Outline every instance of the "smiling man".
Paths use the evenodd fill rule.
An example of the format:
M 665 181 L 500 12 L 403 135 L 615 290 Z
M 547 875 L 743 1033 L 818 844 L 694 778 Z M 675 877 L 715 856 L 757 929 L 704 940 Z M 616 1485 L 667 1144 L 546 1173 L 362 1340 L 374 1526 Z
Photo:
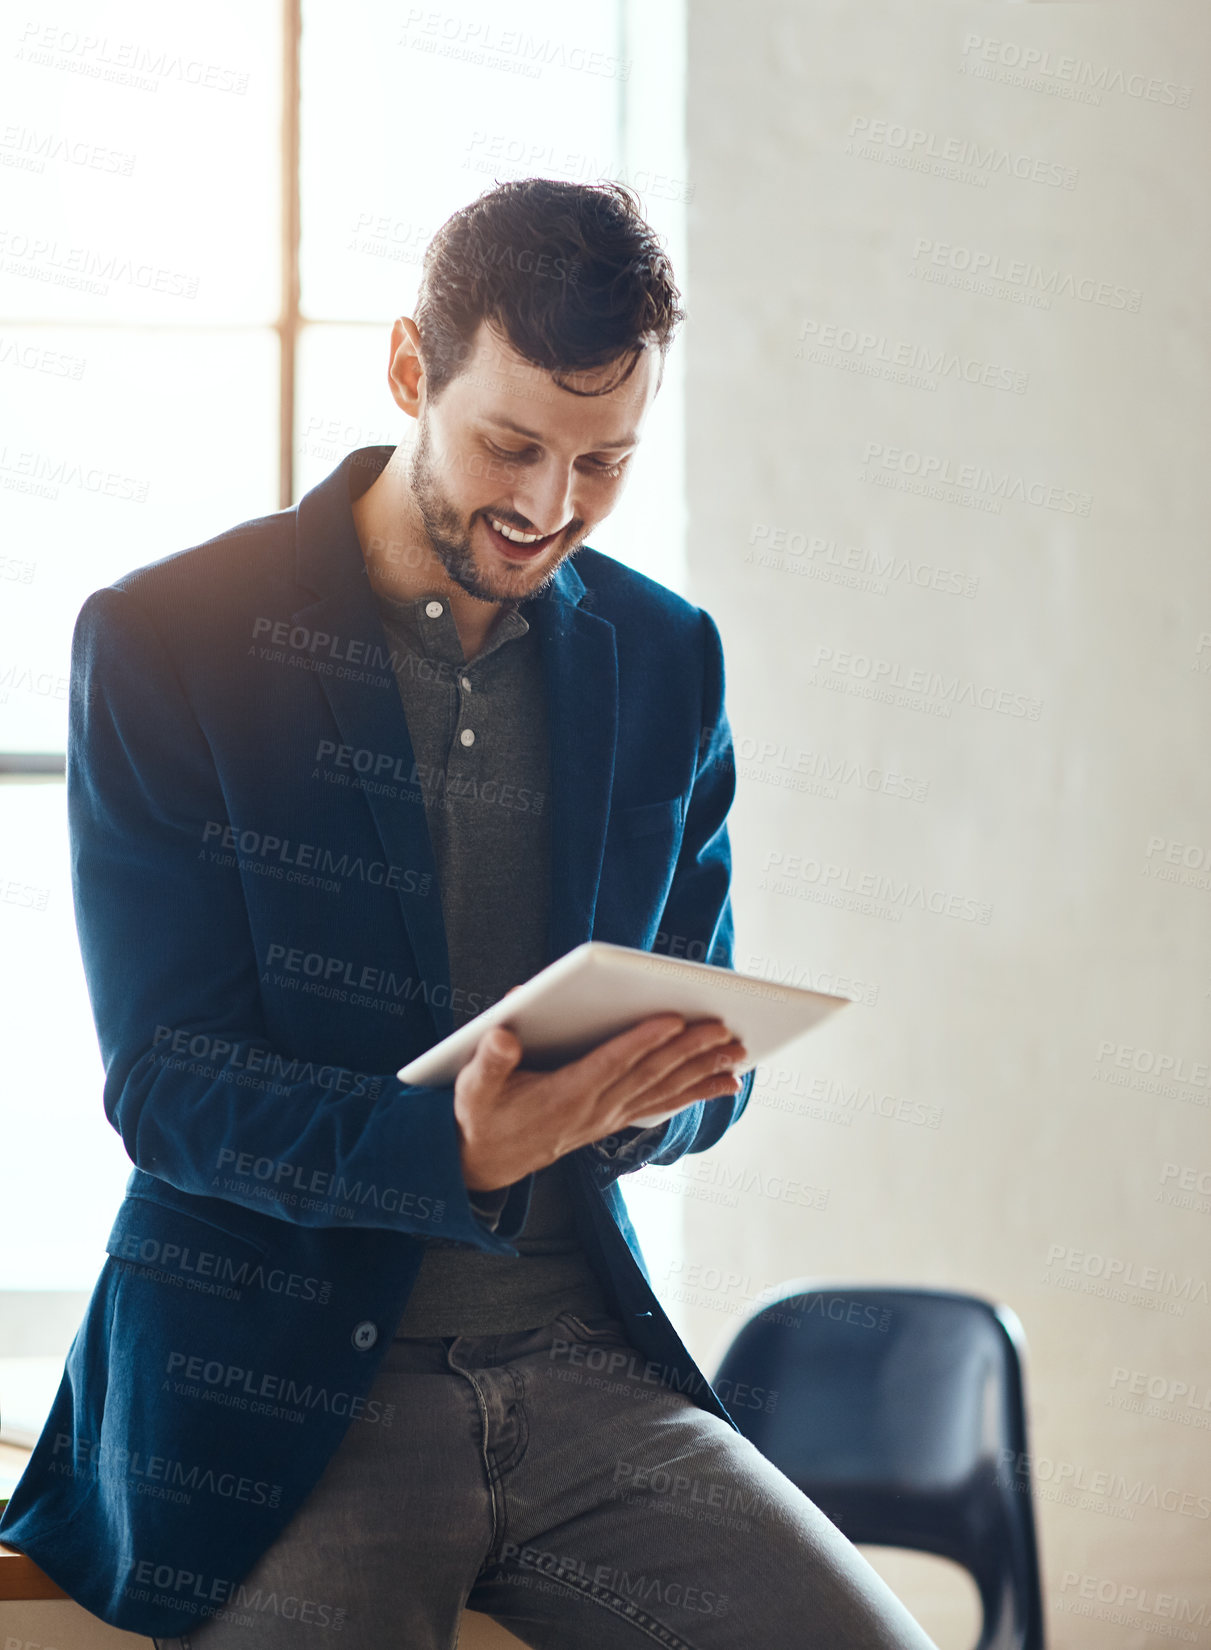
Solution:
M 532 365 L 486 319 L 479 322 L 466 368 L 443 392 L 435 408 L 423 363 L 417 322 L 403 317 L 393 327 L 389 384 L 399 406 L 421 422 L 411 452 L 399 448 L 354 508 L 359 534 L 370 547 L 367 558 L 371 572 L 402 588 L 378 530 L 402 531 L 419 581 L 445 573 L 467 623 L 489 624 L 501 604 L 534 596 L 550 584 L 559 565 L 583 543 L 589 531 L 613 509 L 659 379 L 659 365 L 646 350 L 621 384 L 610 369 L 578 374 L 584 390 L 555 386 L 550 374 Z M 509 396 L 518 394 L 526 384 L 527 423 L 520 423 Z M 520 505 L 554 525 L 518 518 Z M 469 652 L 476 652 L 483 637 L 475 636 Z
M 571 372 L 555 358 L 548 363 L 559 377 L 521 351 L 556 354 L 559 340 L 540 331 L 541 311 L 515 345 L 502 315 L 476 317 L 475 309 L 435 314 L 436 300 L 424 293 L 415 319 L 399 318 L 392 331 L 389 384 L 398 406 L 420 422 L 413 446 L 397 448 L 370 487 L 354 503 L 354 517 L 371 577 L 394 595 L 414 594 L 434 582 L 450 602 L 469 658 L 475 656 L 503 609 L 547 590 L 559 568 L 615 506 L 662 373 L 664 354 L 681 311 L 670 307 L 664 338 L 634 349 L 621 373 L 616 362 Z M 424 355 L 452 348 L 442 329 L 461 324 L 457 352 L 466 362 L 453 378 L 425 370 Z M 440 271 L 444 260 L 475 255 L 456 243 L 431 256 L 431 268 Z M 576 300 L 583 295 L 575 265 L 558 276 Z M 422 349 L 421 328 L 439 337 L 428 352 Z
M 554 1072 L 523 1070 L 516 1036 L 494 1030 L 449 1087 L 403 1085 L 396 1070 L 536 971 L 590 937 L 732 964 L 727 817 L 736 785 L 718 630 L 706 612 L 584 543 L 617 502 L 681 312 L 667 260 L 627 189 L 530 179 L 493 189 L 444 225 L 427 251 L 416 313 L 393 326 L 388 383 L 415 441 L 354 452 L 295 506 L 138 569 L 87 599 L 74 634 L 67 786 L 78 931 L 105 1069 L 105 1106 L 135 1165 L 57 1401 L 0 1529 L 100 1618 L 186 1650 L 292 1650 L 339 1641 L 349 1650 L 453 1650 L 467 1602 L 536 1647 L 928 1647 L 929 1641 L 837 1529 L 744 1439 L 660 1308 L 617 1186 L 620 1175 L 711 1148 L 744 1110 L 753 1078 L 726 1026 L 657 1014 Z

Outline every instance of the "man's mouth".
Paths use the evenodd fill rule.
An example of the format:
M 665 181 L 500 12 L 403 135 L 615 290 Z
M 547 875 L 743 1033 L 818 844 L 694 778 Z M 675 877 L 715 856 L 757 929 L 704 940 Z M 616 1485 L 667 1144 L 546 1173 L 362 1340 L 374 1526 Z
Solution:
M 510 560 L 531 560 L 552 544 L 560 536 L 559 532 L 541 536 L 524 533 L 485 512 L 483 519 L 493 546 Z

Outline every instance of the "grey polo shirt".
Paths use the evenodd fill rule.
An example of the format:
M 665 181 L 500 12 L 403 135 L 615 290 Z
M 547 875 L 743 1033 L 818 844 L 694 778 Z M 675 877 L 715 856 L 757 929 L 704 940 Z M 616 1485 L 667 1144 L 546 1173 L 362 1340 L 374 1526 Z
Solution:
M 545 687 L 537 636 L 516 603 L 505 606 L 482 650 L 468 663 L 448 603 L 438 592 L 403 602 L 376 590 L 375 597 L 389 643 L 414 752 L 413 784 L 420 789 L 435 857 L 449 957 L 454 1029 L 545 965 L 550 902 L 549 753 Z M 565 1309 L 587 1316 L 611 1310 L 577 1236 L 563 1160 L 535 1174 L 526 1226 L 515 1241 L 519 1256 L 491 1255 L 452 1240 L 426 1239 L 422 1264 L 396 1337 L 498 1333 L 538 1326 Z M 471 1198 L 487 1225 L 492 1226 L 506 1198 L 504 1190 Z

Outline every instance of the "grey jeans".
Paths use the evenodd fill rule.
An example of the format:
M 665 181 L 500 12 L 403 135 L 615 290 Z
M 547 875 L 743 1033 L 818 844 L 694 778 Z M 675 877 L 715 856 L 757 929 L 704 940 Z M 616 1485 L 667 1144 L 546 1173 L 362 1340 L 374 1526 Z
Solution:
M 562 1315 L 542 1328 L 506 1334 L 395 1340 L 378 1372 L 372 1396 L 396 1407 L 392 1428 L 352 1426 L 304 1505 L 221 1610 L 179 1638 L 154 1642 L 167 1650 L 455 1650 L 464 1605 L 493 1616 L 527 1644 L 548 1650 L 637 1650 L 646 1642 L 674 1650 L 791 1650 L 935 1650 L 934 1645 L 867 1562 L 805 1495 L 733 1429 L 657 1379 L 616 1318 Z

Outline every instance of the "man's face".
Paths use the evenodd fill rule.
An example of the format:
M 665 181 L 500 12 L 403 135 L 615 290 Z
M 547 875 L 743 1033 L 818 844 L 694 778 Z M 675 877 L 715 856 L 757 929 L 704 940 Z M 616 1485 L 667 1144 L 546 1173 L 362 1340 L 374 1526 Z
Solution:
M 417 438 L 409 459 L 408 482 L 428 537 L 449 577 L 472 596 L 494 603 L 526 599 L 548 586 L 558 567 L 615 507 L 647 412 L 658 383 L 659 355 L 654 349 L 645 350 L 625 383 L 602 395 L 577 395 L 556 384 L 548 372 L 529 363 L 482 322 L 465 366 L 431 405 L 423 390 Z M 615 381 L 621 368 L 615 363 L 566 378 L 582 391 Z M 511 542 L 497 530 L 502 526 L 527 535 L 543 535 L 537 543 Z

